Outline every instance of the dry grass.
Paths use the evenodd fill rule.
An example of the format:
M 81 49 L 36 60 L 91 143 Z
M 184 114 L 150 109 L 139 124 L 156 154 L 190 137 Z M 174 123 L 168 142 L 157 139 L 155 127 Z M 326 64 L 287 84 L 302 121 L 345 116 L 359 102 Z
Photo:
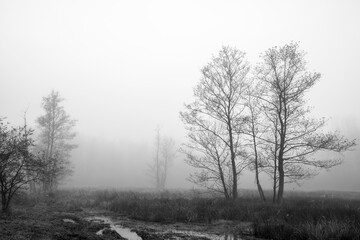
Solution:
M 205 196 L 198 192 L 191 191 L 185 192 L 178 191 L 170 192 L 154 192 L 144 191 L 140 192 L 108 190 L 62 190 L 47 198 L 47 203 L 57 208 L 61 208 L 65 211 L 77 211 L 83 208 L 88 208 L 113 211 L 117 214 L 124 215 L 134 219 L 167 223 L 172 222 L 212 222 L 220 219 L 250 222 L 254 223 L 255 236 L 270 239 L 311 239 L 315 240 L 330 239 L 349 239 L 360 240 L 360 199 L 349 199 L 295 196 L 286 198 L 284 204 L 280 206 L 262 202 L 256 197 L 244 196 L 235 201 L 230 201 L 217 197 Z

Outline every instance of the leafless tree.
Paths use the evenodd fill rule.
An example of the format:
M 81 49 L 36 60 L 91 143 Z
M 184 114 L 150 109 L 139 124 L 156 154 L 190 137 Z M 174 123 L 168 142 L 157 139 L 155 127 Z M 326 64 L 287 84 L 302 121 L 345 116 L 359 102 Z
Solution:
M 61 103 L 63 101 L 58 92 L 52 91 L 49 95 L 43 98 L 42 106 L 45 112 L 45 114 L 39 117 L 37 121 L 40 133 L 39 138 L 38 148 L 41 154 L 41 157 L 47 167 L 42 172 L 42 182 L 44 191 L 50 191 L 57 187 L 58 182 L 71 173 L 71 169 L 69 159 L 71 150 L 77 146 L 69 142 L 75 137 L 73 129 L 77 121 L 71 119 L 69 115 L 65 111 Z
M 268 137 L 261 139 L 269 144 L 269 159 L 274 158 L 273 164 L 274 188 L 277 186 L 277 193 L 276 200 L 279 204 L 283 201 L 284 185 L 287 182 L 297 182 L 310 177 L 317 173 L 317 169 L 330 168 L 341 163 L 342 159 L 340 157 L 328 159 L 319 159 L 314 154 L 323 151 L 328 151 L 343 152 L 355 145 L 355 140 L 348 140 L 336 132 L 332 133 L 325 133 L 321 131 L 325 123 L 324 119 L 314 119 L 309 117 L 310 109 L 305 106 L 304 94 L 320 79 L 320 73 L 311 73 L 307 71 L 304 52 L 300 50 L 297 43 L 292 43 L 281 47 L 274 47 L 265 52 L 262 57 L 262 62 L 256 69 L 258 79 L 263 88 L 262 95 L 257 96 L 261 101 L 263 112 L 271 130 L 268 133 Z
M 226 199 L 230 199 L 232 196 L 232 169 L 230 164 L 228 146 L 210 131 L 200 131 L 196 133 L 189 133 L 187 137 L 189 141 L 179 150 L 186 155 L 185 160 L 187 164 L 200 170 L 200 172 L 196 172 L 190 175 L 189 180 L 190 181 L 207 189 L 214 192 L 223 194 Z
M 266 200 L 260 181 L 260 173 L 263 169 L 264 161 L 264 157 L 263 152 L 264 142 L 261 140 L 264 134 L 267 130 L 267 126 L 262 122 L 263 118 L 262 117 L 261 110 L 258 99 L 255 96 L 259 95 L 259 90 L 256 85 L 252 84 L 252 86 L 249 86 L 247 97 L 248 97 L 246 104 L 248 112 L 248 120 L 246 123 L 247 128 L 245 128 L 245 132 L 248 137 L 249 145 L 249 157 L 251 162 L 250 169 L 255 171 L 255 180 L 256 184 L 259 194 L 261 200 L 266 202 Z
M 162 138 L 160 133 L 160 129 L 158 126 L 156 130 L 155 145 L 155 154 L 154 159 L 150 167 L 151 173 L 155 180 L 157 190 L 165 190 L 168 173 L 168 170 L 172 163 L 174 159 L 176 154 L 175 146 L 175 142 L 171 137 L 166 137 Z
M 155 156 L 153 165 L 151 166 L 154 174 L 155 174 L 156 185 L 156 189 L 160 190 L 161 188 L 161 165 L 160 154 L 161 140 L 160 131 L 160 127 L 158 126 L 156 130 L 155 145 Z
M 162 156 L 161 166 L 160 185 L 162 190 L 164 190 L 166 186 L 166 183 L 168 174 L 168 170 L 172 163 L 174 159 L 176 154 L 175 147 L 175 142 L 172 138 L 168 137 L 166 137 L 162 139 L 161 150 L 161 158 Z
M 15 193 L 31 181 L 37 180 L 39 176 L 39 172 L 43 166 L 41 161 L 33 155 L 31 153 L 30 149 L 33 144 L 32 133 L 33 135 L 33 130 L 27 128 L 26 121 L 23 127 L 9 127 L 8 123 L 4 123 L 4 119 L 0 119 L 0 186 L 2 209 L 2 213 L 9 213 L 9 207 L 12 199 Z
M 246 76 L 249 70 L 249 64 L 244 60 L 245 54 L 237 49 L 224 46 L 216 57 L 202 69 L 202 77 L 198 85 L 194 90 L 194 95 L 196 99 L 193 103 L 186 105 L 186 110 L 180 113 L 183 122 L 190 135 L 195 134 L 202 134 L 207 131 L 206 135 L 210 136 L 210 133 L 218 139 L 216 143 L 220 142 L 227 147 L 231 169 L 232 187 L 232 197 L 237 199 L 238 193 L 237 186 L 239 173 L 243 168 L 245 160 L 240 158 L 243 151 L 241 145 L 239 133 L 243 123 L 244 97 L 246 85 Z

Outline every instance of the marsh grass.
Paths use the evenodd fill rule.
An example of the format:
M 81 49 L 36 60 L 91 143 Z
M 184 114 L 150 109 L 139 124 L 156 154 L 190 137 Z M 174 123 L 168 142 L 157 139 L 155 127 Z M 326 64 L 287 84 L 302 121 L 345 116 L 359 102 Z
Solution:
M 238 221 L 253 222 L 255 236 L 268 239 L 351 239 L 360 240 L 360 199 L 349 199 L 314 197 L 288 196 L 282 206 L 262 202 L 255 197 L 244 196 L 235 201 L 229 201 L 222 198 L 206 196 L 198 193 L 177 191 L 171 192 L 150 192 L 144 191 L 140 192 L 108 190 L 62 190 L 52 197 L 56 200 L 54 204 L 60 205 L 64 209 L 71 209 L 92 208 L 111 211 L 134 219 L 164 223 L 177 222 L 197 223 L 205 222 L 210 223 L 220 219 Z
M 298 239 L 315 239 L 319 240 L 336 239 L 359 239 L 360 233 L 360 225 L 353 220 L 340 221 L 336 219 L 335 220 L 323 218 L 315 223 L 309 222 L 301 223 L 296 229 L 296 234 L 298 237 Z

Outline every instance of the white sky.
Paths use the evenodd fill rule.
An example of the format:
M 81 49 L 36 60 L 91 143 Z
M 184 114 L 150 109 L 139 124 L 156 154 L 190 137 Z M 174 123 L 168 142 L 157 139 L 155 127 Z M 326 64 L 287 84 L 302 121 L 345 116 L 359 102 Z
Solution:
M 200 79 L 200 70 L 223 45 L 230 45 L 246 52 L 248 60 L 255 66 L 260 54 L 271 47 L 295 41 L 299 42 L 302 49 L 308 53 L 306 58 L 309 63 L 309 70 L 321 72 L 323 78 L 308 95 L 310 105 L 314 106 L 314 116 L 331 117 L 328 128 L 341 130 L 348 136 L 360 138 L 360 70 L 360 1 L 208 1 L 116 1 L 104 0 L 20 1 L 0 0 L 0 116 L 6 116 L 13 124 L 20 124 L 22 112 L 28 108 L 28 120 L 33 123 L 41 113 L 41 99 L 55 89 L 66 99 L 64 103 L 66 111 L 78 121 L 77 131 L 79 148 L 73 154 L 75 173 L 68 183 L 73 186 L 150 186 L 147 165 L 151 160 L 155 128 L 159 124 L 164 135 L 172 136 L 179 144 L 182 140 L 185 131 L 178 115 L 184 103 L 192 101 L 192 89 Z M 360 190 L 360 155 L 359 150 L 346 154 L 346 160 L 344 164 L 320 175 L 303 185 L 302 189 Z M 185 180 L 189 169 L 180 158 L 174 163 L 169 181 L 169 187 L 192 186 Z M 241 187 L 254 187 L 252 174 L 248 174 L 240 179 Z

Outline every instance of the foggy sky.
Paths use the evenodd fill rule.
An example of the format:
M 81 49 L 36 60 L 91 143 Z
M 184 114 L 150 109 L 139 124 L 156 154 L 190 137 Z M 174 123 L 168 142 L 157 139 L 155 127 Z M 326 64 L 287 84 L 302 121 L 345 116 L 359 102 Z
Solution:
M 184 139 L 185 130 L 178 116 L 184 104 L 192 101 L 192 91 L 200 77 L 200 70 L 223 45 L 233 46 L 247 53 L 246 57 L 253 66 L 260 60 L 259 55 L 270 47 L 283 45 L 292 41 L 298 41 L 301 49 L 307 52 L 308 70 L 322 73 L 321 81 L 308 92 L 309 105 L 314 107 L 313 116 L 329 118 L 328 130 L 339 130 L 350 138 L 360 138 L 360 73 L 359 68 L 360 44 L 360 1 L 355 1 L 164 1 L 80 0 L 44 1 L 0 1 L 0 116 L 5 116 L 12 124 L 21 124 L 23 111 L 27 110 L 28 121 L 36 128 L 35 119 L 42 114 L 41 101 L 54 88 L 65 100 L 63 104 L 68 114 L 78 121 L 76 143 L 80 146 L 71 154 L 75 174 L 65 182 L 67 186 L 130 187 L 152 187 L 148 166 L 153 157 L 153 146 L 156 126 L 161 126 L 163 135 L 173 137 L 179 146 Z M 356 150 L 345 154 L 345 164 L 324 172 L 302 185 L 301 189 L 360 190 L 360 151 Z M 168 187 L 192 187 L 190 183 L 185 180 L 191 170 L 179 154 L 170 170 Z M 240 177 L 240 187 L 255 188 L 253 174 L 249 173 Z M 287 189 L 300 188 L 296 186 L 286 186 Z

